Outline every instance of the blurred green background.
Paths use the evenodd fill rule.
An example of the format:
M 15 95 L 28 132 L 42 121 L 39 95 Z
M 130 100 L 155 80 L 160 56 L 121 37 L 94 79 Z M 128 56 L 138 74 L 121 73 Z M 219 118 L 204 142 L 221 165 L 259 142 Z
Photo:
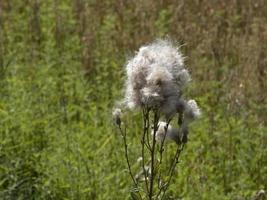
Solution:
M 188 143 L 183 153 L 169 192 L 170 198 L 189 200 L 221 200 L 232 199 L 236 200 L 251 199 L 258 191 L 267 187 L 267 80 L 267 3 L 263 0 L 218 0 L 214 1 L 204 0 L 108 0 L 104 1 L 88 0 L 0 0 L 0 7 L 0 199 L 74 199 L 121 200 L 130 199 L 131 182 L 124 157 L 121 138 L 112 123 L 111 114 L 114 103 L 122 97 L 125 62 L 142 45 L 162 37 L 170 37 L 181 45 L 181 50 L 186 57 L 186 63 L 193 79 L 186 92 L 187 98 L 195 98 L 201 107 L 203 115 L 199 121 L 192 124 Z M 131 162 L 135 162 L 139 154 L 141 119 L 139 113 L 131 113 L 127 118 L 130 133 L 129 137 L 131 158 Z

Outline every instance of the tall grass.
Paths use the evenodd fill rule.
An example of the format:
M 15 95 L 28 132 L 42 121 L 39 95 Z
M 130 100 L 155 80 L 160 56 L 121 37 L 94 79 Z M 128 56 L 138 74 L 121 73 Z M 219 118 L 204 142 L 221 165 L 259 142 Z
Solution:
M 201 120 L 192 125 L 187 148 L 183 155 L 168 194 L 171 198 L 196 199 L 250 199 L 261 189 L 266 190 L 267 180 L 266 91 L 266 81 L 267 5 L 264 0 L 250 1 L 214 1 L 201 0 L 133 1 L 109 0 L 105 2 L 76 0 L 51 1 L 31 0 L 1 0 L 0 5 L 0 178 L 0 199 L 129 199 L 130 181 L 123 157 L 123 150 L 120 137 L 112 125 L 111 110 L 114 101 L 121 97 L 124 64 L 128 56 L 133 54 L 141 44 L 148 43 L 159 37 L 172 37 L 183 45 L 181 49 L 187 57 L 186 62 L 194 81 L 186 93 L 197 98 L 204 113 Z M 130 130 L 129 135 L 129 152 L 138 153 L 137 146 L 142 125 L 138 122 L 142 118 L 137 112 L 128 116 Z M 130 157 L 131 161 L 135 162 L 134 158 Z

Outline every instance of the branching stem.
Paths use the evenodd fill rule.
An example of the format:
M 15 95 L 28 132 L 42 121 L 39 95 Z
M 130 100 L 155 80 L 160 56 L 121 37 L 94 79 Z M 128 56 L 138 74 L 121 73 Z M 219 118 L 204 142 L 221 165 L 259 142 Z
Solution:
M 121 125 L 118 125 L 119 129 L 123 139 L 124 147 L 124 151 L 127 164 L 129 172 L 129 173 L 134 184 L 138 191 L 138 196 L 139 194 L 140 199 L 143 199 L 138 189 L 138 185 L 137 182 L 134 177 L 132 171 L 129 159 L 128 152 L 128 148 L 126 134 L 127 136 L 126 131 L 126 126 L 124 132 L 123 131 Z
M 173 176 L 174 171 L 177 164 L 178 164 L 181 153 L 183 151 L 185 144 L 186 143 L 182 143 L 181 146 L 178 147 L 176 151 L 175 156 L 168 172 L 168 179 L 166 183 L 161 187 L 157 195 L 157 199 L 163 190 L 163 194 L 161 199 L 163 199 L 168 188 L 170 183 Z

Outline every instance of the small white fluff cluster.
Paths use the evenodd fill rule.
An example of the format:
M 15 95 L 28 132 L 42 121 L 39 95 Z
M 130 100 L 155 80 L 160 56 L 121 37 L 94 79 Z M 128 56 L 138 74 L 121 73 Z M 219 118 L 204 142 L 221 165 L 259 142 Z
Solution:
M 122 112 L 120 108 L 114 108 L 112 114 L 115 118 L 120 118 L 122 114 Z
M 112 113 L 114 121 L 117 125 L 120 125 L 121 123 L 121 118 L 122 112 L 120 108 L 114 108 Z
M 186 102 L 184 109 L 184 114 L 183 121 L 181 127 L 182 132 L 186 133 L 187 131 L 188 133 L 188 125 L 196 119 L 200 117 L 201 113 L 199 108 L 195 100 L 188 100 L 190 101 Z
M 177 144 L 179 141 L 179 130 L 176 128 L 174 128 L 169 124 L 167 128 L 167 123 L 162 121 L 161 120 L 158 124 L 158 128 L 156 134 L 156 140 L 162 142 L 164 139 L 164 141 L 168 141 L 172 140 L 176 142 Z M 153 131 L 152 129 L 151 135 L 153 135 Z M 164 138 L 165 136 L 165 140 Z
M 157 106 L 164 115 L 171 116 L 177 112 L 177 108 L 181 103 L 179 101 L 182 89 L 190 79 L 190 76 L 188 72 L 184 67 L 184 60 L 181 54 L 169 41 L 163 40 L 159 40 L 146 46 L 141 47 L 133 59 L 130 60 L 127 65 L 127 76 L 125 98 L 125 103 L 127 107 L 131 109 L 144 106 L 152 107 Z

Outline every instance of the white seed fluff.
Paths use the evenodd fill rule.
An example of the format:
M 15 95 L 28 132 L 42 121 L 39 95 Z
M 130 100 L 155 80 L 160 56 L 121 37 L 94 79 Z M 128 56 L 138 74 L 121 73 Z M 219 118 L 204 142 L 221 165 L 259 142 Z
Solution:
M 112 114 L 114 118 L 118 118 L 121 117 L 122 113 L 121 109 L 119 108 L 114 108 Z
M 190 100 L 186 103 L 184 113 L 184 117 L 182 125 L 182 130 L 187 130 L 188 128 L 188 126 L 191 122 L 200 117 L 201 113 L 199 108 L 195 100 Z
M 144 106 L 152 107 L 157 106 L 163 114 L 169 117 L 176 113 L 182 88 L 190 81 L 190 76 L 188 72 L 184 67 L 184 58 L 177 48 L 172 45 L 171 42 L 164 40 L 157 40 L 157 41 L 146 46 L 141 47 L 134 57 L 129 61 L 126 67 L 127 75 L 127 79 L 125 89 L 125 104 L 128 108 L 132 109 Z
M 158 124 L 158 129 L 156 133 L 156 141 L 162 142 L 164 139 L 165 136 L 165 141 L 169 141 L 172 140 L 176 142 L 178 142 L 179 138 L 179 130 L 175 128 L 174 128 L 169 124 L 167 129 L 167 123 L 162 121 L 161 120 Z M 153 135 L 154 134 L 152 129 L 151 135 Z
M 185 116 L 185 118 L 187 118 L 191 120 L 194 120 L 198 118 L 201 114 L 200 110 L 195 100 L 189 100 L 187 103 L 184 114 Z

